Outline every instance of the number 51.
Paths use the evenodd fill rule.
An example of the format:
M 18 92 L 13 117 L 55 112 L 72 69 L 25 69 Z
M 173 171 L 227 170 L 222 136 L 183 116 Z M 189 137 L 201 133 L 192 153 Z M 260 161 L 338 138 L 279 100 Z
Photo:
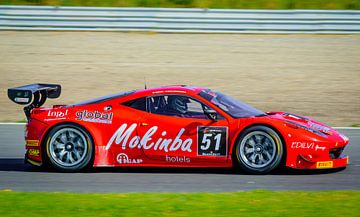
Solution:
M 200 145 L 201 150 L 208 150 L 210 148 L 211 142 L 211 138 L 213 134 L 209 133 L 205 133 L 203 136 L 202 143 L 201 147 Z M 218 151 L 220 147 L 221 135 L 222 134 L 217 134 L 214 138 L 216 141 L 215 147 L 215 151 Z

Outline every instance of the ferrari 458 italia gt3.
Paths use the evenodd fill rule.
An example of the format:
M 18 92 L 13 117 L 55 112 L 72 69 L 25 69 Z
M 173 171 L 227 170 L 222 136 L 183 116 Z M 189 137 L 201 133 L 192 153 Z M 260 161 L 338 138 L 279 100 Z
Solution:
M 349 141 L 347 137 L 328 126 L 309 118 L 284 112 L 263 112 L 224 94 L 205 88 L 182 85 L 170 86 L 124 92 L 71 105 L 55 105 L 51 108 L 41 107 L 48 98 L 56 98 L 60 96 L 61 86 L 52 84 L 33 84 L 8 89 L 8 96 L 15 103 L 26 105 L 24 109 L 28 121 L 25 132 L 26 148 L 26 161 L 35 165 L 46 165 L 62 171 L 77 171 L 90 167 L 145 167 L 236 167 L 248 173 L 263 174 L 270 172 L 281 165 L 299 169 L 317 169 L 347 167 L 348 157 L 341 153 Z

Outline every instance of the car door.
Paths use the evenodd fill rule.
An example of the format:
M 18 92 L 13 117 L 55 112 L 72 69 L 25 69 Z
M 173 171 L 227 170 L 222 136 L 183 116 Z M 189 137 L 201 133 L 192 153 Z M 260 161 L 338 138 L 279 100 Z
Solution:
M 142 148 L 147 158 L 166 164 L 200 166 L 207 162 L 218 163 L 223 163 L 227 161 L 228 145 L 228 121 L 219 114 L 216 121 L 210 119 L 203 111 L 211 108 L 197 99 L 184 95 L 167 94 L 169 95 L 158 95 L 147 98 L 147 105 L 148 113 L 140 118 L 138 133 L 141 139 Z
M 141 100 L 130 101 L 123 103 L 114 102 L 111 106 L 112 123 L 103 127 L 101 133 L 99 133 L 104 140 L 105 146 L 98 146 L 97 151 L 99 153 L 103 153 L 104 157 L 97 158 L 99 165 L 116 166 L 125 166 L 147 163 L 143 161 L 144 155 L 142 149 L 136 146 L 133 146 L 131 142 L 138 136 L 137 133 L 138 124 L 142 115 L 147 114 L 146 109 L 146 101 L 139 99 Z

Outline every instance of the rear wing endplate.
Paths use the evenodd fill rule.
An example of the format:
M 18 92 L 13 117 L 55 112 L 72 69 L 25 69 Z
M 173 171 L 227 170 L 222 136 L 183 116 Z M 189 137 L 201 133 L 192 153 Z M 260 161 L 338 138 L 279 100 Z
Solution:
M 61 92 L 61 86 L 57 84 L 29 84 L 31 85 L 27 85 L 14 88 L 9 88 L 8 91 L 8 95 L 9 99 L 18 104 L 23 105 L 28 105 L 24 107 L 24 111 L 27 118 L 28 119 L 29 119 L 31 111 L 33 108 L 37 108 L 43 105 L 45 102 L 47 98 L 57 98 L 60 96 Z

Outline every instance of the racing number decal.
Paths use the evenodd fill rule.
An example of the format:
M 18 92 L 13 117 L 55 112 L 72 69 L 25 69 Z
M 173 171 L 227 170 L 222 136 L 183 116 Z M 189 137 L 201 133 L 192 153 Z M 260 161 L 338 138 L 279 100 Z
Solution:
M 199 156 L 226 156 L 227 154 L 227 127 L 210 127 L 200 126 L 202 127 L 198 127 L 198 143 L 197 152 Z

